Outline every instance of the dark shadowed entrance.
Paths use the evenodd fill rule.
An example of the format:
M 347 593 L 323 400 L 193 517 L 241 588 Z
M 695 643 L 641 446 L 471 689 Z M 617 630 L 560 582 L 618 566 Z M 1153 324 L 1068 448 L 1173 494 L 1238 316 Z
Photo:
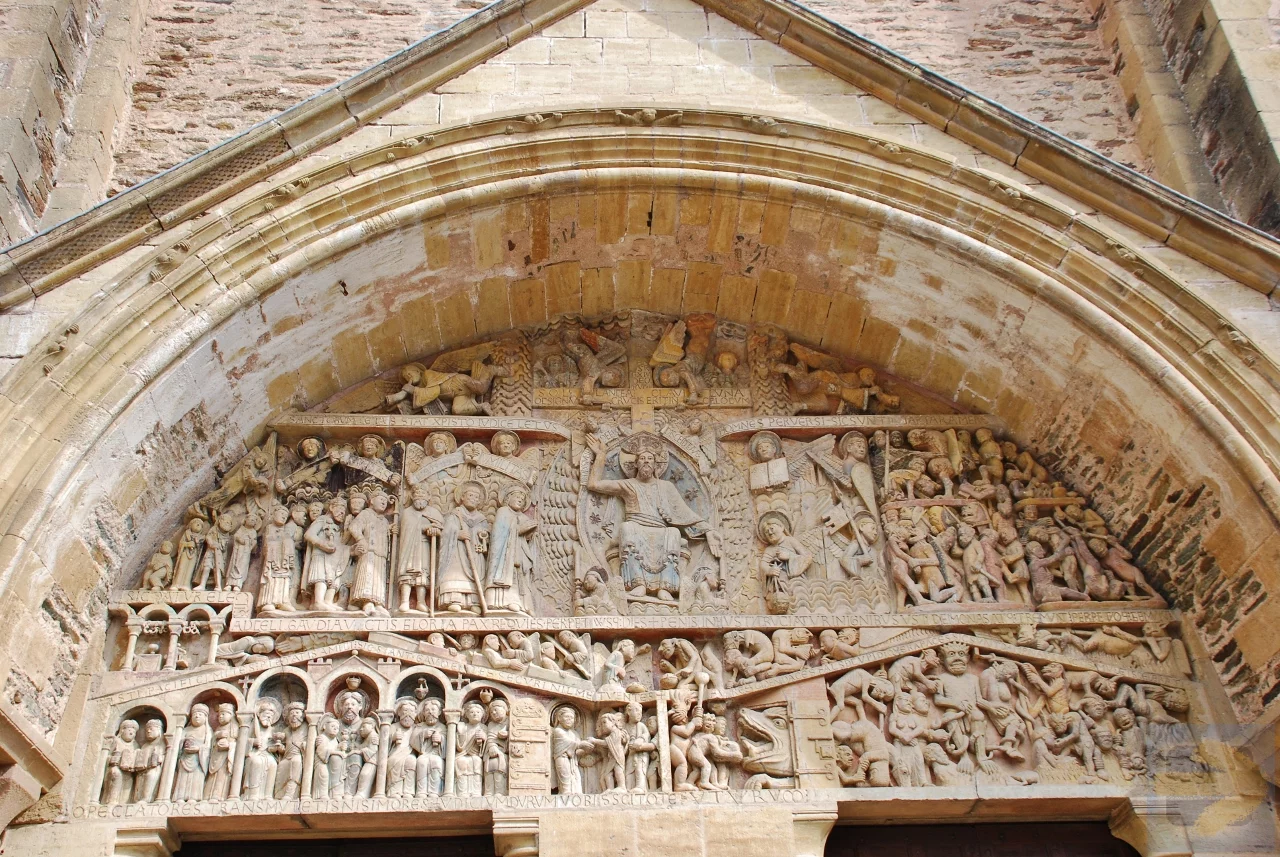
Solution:
M 1113 836 L 1105 823 L 1078 823 L 937 825 L 889 826 L 882 827 L 838 826 L 831 832 L 825 852 L 826 857 L 1134 857 L 1137 853 L 1131 846 Z

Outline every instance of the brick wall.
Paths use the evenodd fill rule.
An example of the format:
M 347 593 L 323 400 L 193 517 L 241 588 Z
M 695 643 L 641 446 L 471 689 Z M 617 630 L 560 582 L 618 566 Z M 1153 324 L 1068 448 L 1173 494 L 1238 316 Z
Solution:
M 344 4 L 312 1 L 283 5 L 267 0 L 239 0 L 232 4 L 154 0 L 140 67 L 133 85 L 133 115 L 117 149 L 113 188 L 125 188 L 280 111 L 467 14 L 473 4 L 451 0 L 423 0 L 417 3 L 364 0 Z M 1069 137 L 1141 170 L 1150 167 L 1136 142 L 1124 101 L 1086 0 L 968 0 L 964 3 L 930 0 L 808 0 L 810 8 L 1040 122 Z

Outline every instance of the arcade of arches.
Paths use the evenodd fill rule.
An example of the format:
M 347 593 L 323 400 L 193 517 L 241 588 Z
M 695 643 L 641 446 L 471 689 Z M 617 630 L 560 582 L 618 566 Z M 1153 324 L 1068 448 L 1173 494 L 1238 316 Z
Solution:
M 501 855 L 882 853 L 844 826 L 1031 822 L 1079 831 L 1079 853 L 1273 853 L 1272 760 L 1280 684 L 1275 586 L 1280 586 L 1280 375 L 1270 321 L 1232 312 L 1277 279 L 1276 242 L 1043 137 L 1001 173 L 966 155 L 1028 131 L 993 109 L 976 135 L 942 88 L 911 95 L 954 118 L 954 154 L 794 117 L 637 101 L 621 107 L 538 105 L 390 139 L 350 128 L 351 115 L 411 108 L 417 80 L 486 33 L 544 26 L 523 3 L 502 3 L 439 43 L 303 114 L 291 112 L 220 160 L 195 160 L 8 254 L 1 270 L 5 313 L 43 318 L 44 338 L 0 380 L 2 569 L 0 738 L 6 854 L 165 854 L 241 841 L 480 835 Z

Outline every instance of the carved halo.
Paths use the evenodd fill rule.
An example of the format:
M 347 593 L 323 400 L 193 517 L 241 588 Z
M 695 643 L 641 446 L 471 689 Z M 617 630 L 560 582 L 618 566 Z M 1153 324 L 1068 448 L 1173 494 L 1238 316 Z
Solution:
M 366 441 L 371 439 L 376 442 L 378 448 L 373 456 L 379 460 L 384 458 L 386 454 L 386 442 L 382 437 L 372 434 L 367 434 L 360 437 L 355 446 L 356 453 L 363 456 L 363 448 Z
M 758 464 L 781 457 L 783 453 L 783 447 L 780 437 L 773 431 L 761 431 L 756 433 L 750 438 L 747 448 L 749 457 Z M 776 452 L 771 456 L 765 456 L 762 449 L 766 442 L 772 443 Z
M 352 698 L 358 700 L 360 707 L 360 716 L 364 717 L 368 712 L 370 703 L 368 695 L 359 688 L 359 679 L 355 677 L 349 677 L 347 683 L 349 688 L 338 693 L 334 699 L 333 708 L 335 713 L 342 710 L 346 701 Z
M 490 440 L 490 451 L 497 456 L 502 457 L 502 454 L 498 450 L 500 440 L 505 437 L 513 440 L 516 448 L 516 452 L 518 452 L 522 442 L 518 434 L 513 431 L 503 429 L 496 432 Z
M 775 510 L 767 512 L 760 516 L 757 526 L 757 535 L 760 541 L 767 543 L 768 541 L 764 536 L 763 531 L 764 525 L 771 520 L 780 523 L 788 536 L 793 535 L 793 528 L 791 520 L 788 515 L 780 511 Z
M 856 431 L 850 431 L 841 436 L 836 447 L 843 458 L 850 458 L 849 445 L 856 440 L 860 441 L 869 454 L 869 442 L 867 438 L 863 433 Z
M 454 497 L 456 505 L 461 505 L 463 495 L 468 488 L 474 486 L 481 492 L 482 502 L 486 495 L 485 487 L 479 482 L 475 480 L 467 480 L 459 484 L 455 490 Z
M 619 459 L 620 466 L 627 478 L 634 478 L 636 473 L 636 460 L 642 452 L 650 452 L 655 458 L 655 475 L 660 478 L 666 473 L 669 465 L 669 454 L 664 442 L 655 435 L 645 433 L 632 436 L 622 444 Z
M 442 455 L 447 455 L 456 451 L 458 446 L 456 438 L 451 432 L 445 431 L 435 431 L 428 434 L 424 440 L 423 447 L 427 454 L 431 457 L 432 441 L 437 438 L 441 438 L 445 440 L 446 449 Z

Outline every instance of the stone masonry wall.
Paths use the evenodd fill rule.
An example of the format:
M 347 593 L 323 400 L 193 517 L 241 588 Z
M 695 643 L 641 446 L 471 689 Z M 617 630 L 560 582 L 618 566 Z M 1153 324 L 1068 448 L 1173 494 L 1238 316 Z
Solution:
M 273 0 L 213 0 L 209 2 L 154 0 L 132 86 L 132 116 L 117 144 L 112 192 L 128 187 L 209 148 L 380 61 L 485 5 L 474 0 L 371 0 L 280 2 Z
M 418 3 L 359 0 L 353 3 L 310 2 L 285 6 L 266 0 L 238 0 L 234 3 L 154 0 L 133 89 L 133 114 L 117 146 L 113 189 L 120 190 L 207 148 L 378 61 L 435 30 L 450 25 L 478 5 L 470 0 L 422 0 Z M 1139 147 L 1112 64 L 1086 0 L 966 0 L 965 4 L 938 0 L 808 0 L 810 8 L 1120 162 L 1147 171 L 1150 166 Z

